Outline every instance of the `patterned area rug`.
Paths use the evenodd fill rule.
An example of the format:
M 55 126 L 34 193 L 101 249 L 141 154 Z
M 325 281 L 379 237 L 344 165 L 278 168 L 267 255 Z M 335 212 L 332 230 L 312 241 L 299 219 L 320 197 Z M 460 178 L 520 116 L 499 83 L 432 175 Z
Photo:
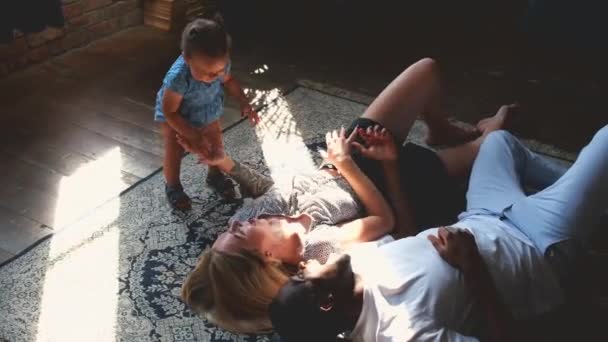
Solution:
M 196 163 L 191 155 L 183 161 L 183 181 L 186 191 L 193 195 L 194 207 L 189 214 L 178 214 L 171 211 L 165 200 L 162 175 L 158 173 L 121 196 L 107 203 L 86 218 L 38 245 L 0 270 L 0 338 L 9 341 L 164 341 L 268 341 L 272 338 L 266 335 L 254 336 L 235 335 L 222 330 L 196 316 L 178 298 L 183 279 L 194 266 L 200 253 L 212 243 L 217 235 L 224 230 L 228 219 L 243 202 L 227 203 L 204 186 L 206 169 Z M 231 156 L 271 176 L 279 183 L 295 172 L 313 170 L 319 157 L 317 151 L 326 131 L 344 125 L 362 113 L 370 99 L 327 87 L 315 90 L 301 86 L 269 103 L 262 112 L 263 123 L 252 129 L 245 121 L 228 129 L 225 134 L 226 148 Z M 410 138 L 419 142 L 424 133 L 423 125 L 417 123 Z

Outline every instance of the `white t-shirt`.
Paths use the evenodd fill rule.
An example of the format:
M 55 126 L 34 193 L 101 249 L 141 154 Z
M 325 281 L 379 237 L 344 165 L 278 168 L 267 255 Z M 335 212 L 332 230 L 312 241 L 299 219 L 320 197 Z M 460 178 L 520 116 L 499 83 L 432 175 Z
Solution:
M 436 228 L 422 232 L 416 236 L 395 241 L 378 247 L 362 246 L 351 250 L 353 270 L 362 277 L 364 286 L 363 305 L 362 312 L 351 334 L 352 341 L 476 341 L 479 336 L 485 336 L 480 309 L 466 290 L 462 273 L 445 262 L 427 239 L 428 234 L 437 234 Z M 562 293 L 554 276 L 543 257 L 530 241 L 512 227 L 494 217 L 477 215 L 468 217 L 453 226 L 468 229 L 474 236 L 480 253 L 488 267 L 502 300 L 510 309 L 516 319 L 524 319 L 550 310 L 562 302 Z

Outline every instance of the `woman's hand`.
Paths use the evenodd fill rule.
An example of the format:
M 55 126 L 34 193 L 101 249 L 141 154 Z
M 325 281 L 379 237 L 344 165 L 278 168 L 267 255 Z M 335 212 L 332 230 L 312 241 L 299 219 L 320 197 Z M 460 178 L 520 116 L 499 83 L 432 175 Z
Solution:
M 189 140 L 180 135 L 177 135 L 177 140 L 180 145 L 187 151 L 198 156 L 200 162 L 210 166 L 217 166 L 223 162 L 226 156 L 223 148 L 223 144 L 217 144 L 214 146 L 206 139 L 202 139 L 198 146 L 196 146 Z
M 327 151 L 324 156 L 327 160 L 333 164 L 339 169 L 348 162 L 352 162 L 351 155 L 351 145 L 357 134 L 357 129 L 353 130 L 349 137 L 346 137 L 344 126 L 339 131 L 335 130 L 327 133 L 326 135 Z
M 205 151 L 208 151 L 210 147 L 208 142 L 206 139 L 202 139 L 199 134 L 195 140 L 187 138 L 177 133 L 176 137 L 177 141 L 182 147 L 186 151 L 193 154 L 198 154 Z
M 367 130 L 359 129 L 358 133 L 365 143 L 365 146 L 355 141 L 351 143 L 361 154 L 367 158 L 376 160 L 387 161 L 396 161 L 398 157 L 398 149 L 392 136 L 389 131 L 376 124 L 374 127 L 368 127 Z
M 198 128 L 194 128 L 194 139 L 179 135 L 178 133 L 177 137 L 178 143 L 187 151 L 198 156 L 202 156 L 201 160 L 211 160 L 221 158 L 223 154 L 224 148 L 222 132 L 219 120 L 216 121 L 206 126 Z
M 199 162 L 205 164 L 209 166 L 221 166 L 227 159 L 227 157 L 223 150 L 219 151 L 215 151 L 215 153 L 209 154 L 208 155 L 202 154 L 198 154 L 199 160 Z

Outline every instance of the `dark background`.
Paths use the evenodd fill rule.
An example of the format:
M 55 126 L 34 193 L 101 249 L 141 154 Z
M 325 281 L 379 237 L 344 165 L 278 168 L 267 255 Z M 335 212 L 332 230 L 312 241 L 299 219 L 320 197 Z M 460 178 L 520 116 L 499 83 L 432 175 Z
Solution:
M 290 61 L 301 68 L 325 68 L 329 75 L 338 72 L 369 80 L 370 87 L 361 87 L 373 96 L 402 69 L 421 57 L 434 57 L 442 66 L 449 107 L 459 119 L 472 122 L 495 111 L 499 104 L 517 102 L 526 108 L 526 118 L 515 131 L 520 135 L 533 137 L 572 151 L 580 149 L 594 132 L 608 122 L 603 99 L 606 87 L 608 38 L 607 2 L 592 0 L 445 1 L 441 0 L 405 1 L 314 0 L 310 1 L 252 1 L 225 0 L 216 2 L 233 37 L 236 50 L 257 51 L 271 60 Z M 376 74 L 383 75 L 384 84 L 373 85 Z

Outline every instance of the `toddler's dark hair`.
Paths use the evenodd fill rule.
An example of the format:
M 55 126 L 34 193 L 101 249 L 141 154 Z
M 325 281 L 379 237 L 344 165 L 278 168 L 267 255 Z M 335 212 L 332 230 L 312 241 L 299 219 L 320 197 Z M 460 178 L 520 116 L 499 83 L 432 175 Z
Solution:
M 200 53 L 212 58 L 221 57 L 227 54 L 230 48 L 230 38 L 225 29 L 222 17 L 218 14 L 210 18 L 200 18 L 193 21 L 187 25 L 182 34 L 181 43 L 182 52 L 188 57 L 195 53 Z

